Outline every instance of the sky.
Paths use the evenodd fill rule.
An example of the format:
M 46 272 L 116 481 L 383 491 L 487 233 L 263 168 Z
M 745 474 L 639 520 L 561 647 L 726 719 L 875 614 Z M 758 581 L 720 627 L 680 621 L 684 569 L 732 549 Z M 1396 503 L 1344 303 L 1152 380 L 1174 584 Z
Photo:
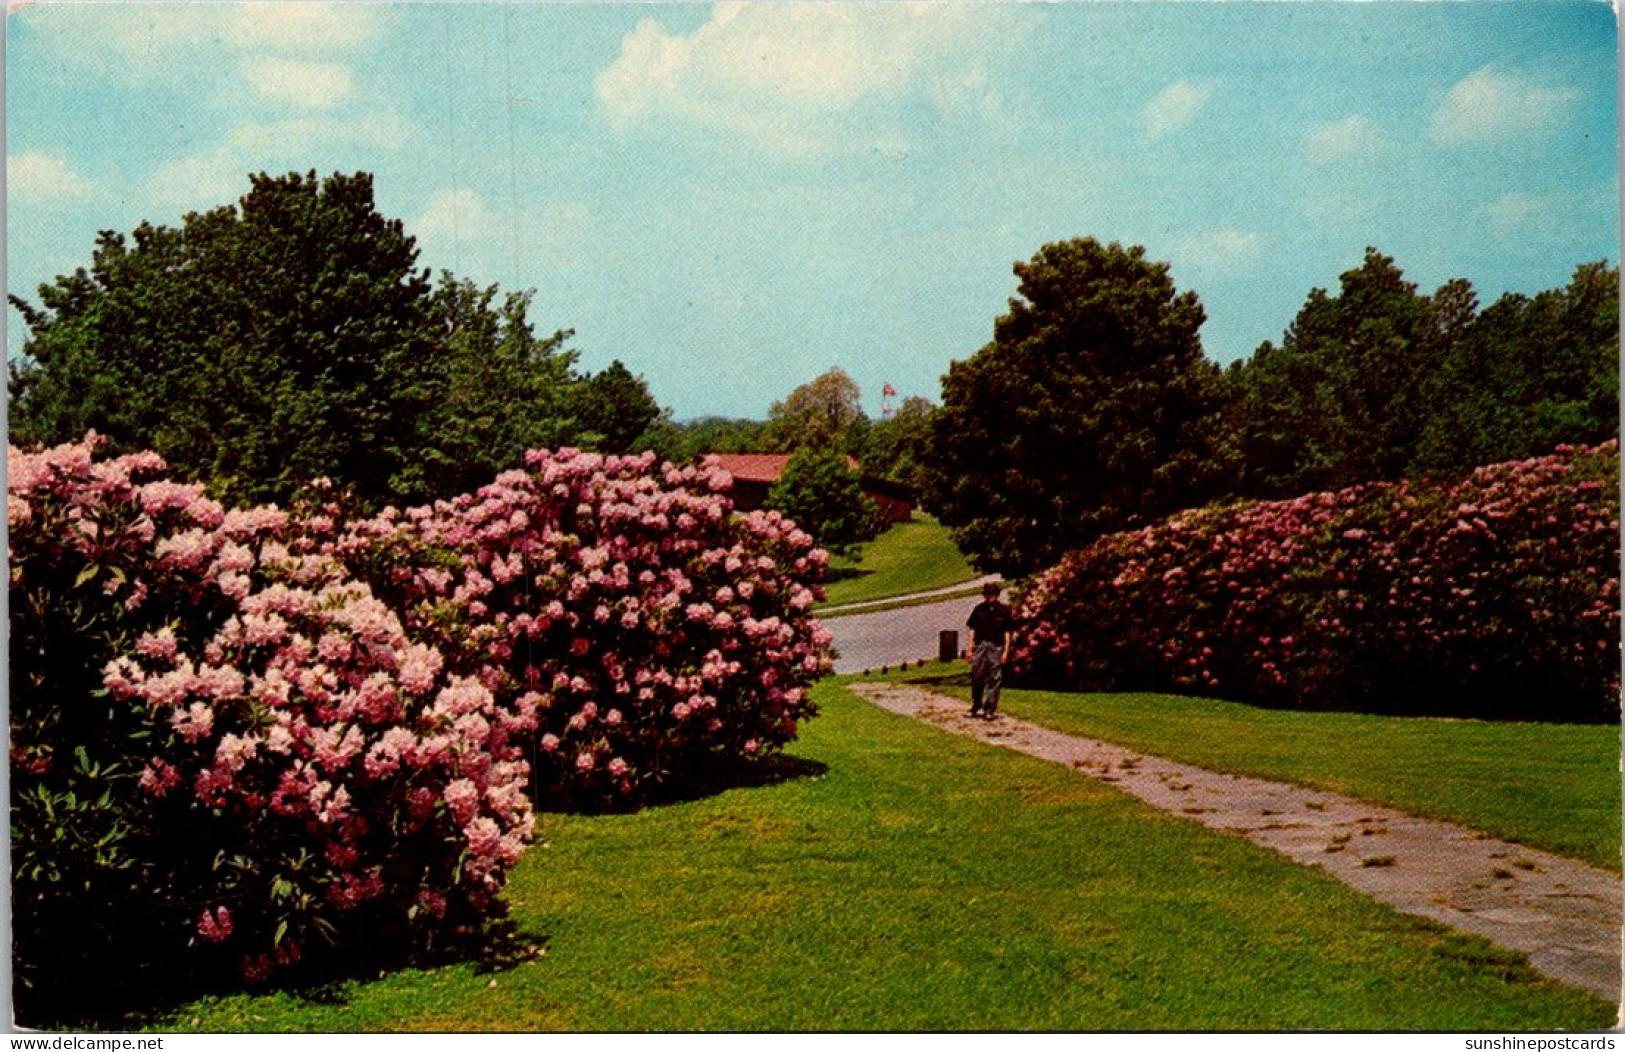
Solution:
M 38 284 L 89 263 L 97 231 L 164 223 L 241 198 L 251 172 L 372 172 L 378 208 L 418 239 L 421 267 L 534 293 L 531 316 L 539 333 L 570 328 L 584 369 L 622 360 L 680 420 L 715 415 L 761 418 L 793 388 L 838 365 L 858 382 L 869 414 L 880 416 L 882 387 L 938 400 L 941 375 L 984 345 L 1017 288 L 1011 267 L 1051 242 L 1084 236 L 1142 246 L 1205 305 L 1204 351 L 1225 364 L 1280 336 L 1313 287 L 1331 288 L 1374 245 L 1425 291 L 1464 276 L 1486 305 L 1505 292 L 1561 287 L 1581 262 L 1619 258 L 1618 75 L 1614 10 L 1598 1 L 1151 3 L 744 4 L 38 3 L 11 8 L 6 37 L 7 288 L 32 300 Z M 27 330 L 15 310 L 7 313 L 7 353 L 17 354 Z

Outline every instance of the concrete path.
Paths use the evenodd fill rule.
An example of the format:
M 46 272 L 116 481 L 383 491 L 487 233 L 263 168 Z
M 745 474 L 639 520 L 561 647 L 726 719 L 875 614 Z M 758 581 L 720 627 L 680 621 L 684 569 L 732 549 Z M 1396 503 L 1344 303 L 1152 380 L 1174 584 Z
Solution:
M 921 659 L 934 659 L 938 653 L 938 633 L 949 628 L 959 633 L 958 644 L 962 650 L 965 640 L 965 621 L 981 597 L 968 596 L 930 604 L 843 616 L 822 622 L 832 635 L 838 655 L 834 667 L 837 673 L 859 672 Z
M 832 634 L 838 655 L 835 665 L 836 673 L 853 673 L 937 657 L 939 631 L 952 629 L 958 632 L 958 646 L 963 649 L 966 639 L 966 619 L 980 599 L 980 595 L 970 595 L 928 604 L 841 616 L 823 622 Z M 911 597 L 901 596 L 886 601 L 891 602 Z
M 1550 976 L 1621 1003 L 1621 880 L 1618 875 L 1575 861 L 1500 840 L 1482 832 L 1325 792 L 1262 779 L 1224 774 L 1142 754 L 1104 742 L 1067 735 L 1003 716 L 991 722 L 969 719 L 966 703 L 913 686 L 856 682 L 852 691 L 885 709 L 924 720 L 940 728 L 1068 766 L 1082 774 L 1106 781 L 1158 808 L 1269 847 L 1302 864 L 1318 867 L 1358 890 L 1404 912 L 1424 916 L 1527 954 L 1532 966 Z

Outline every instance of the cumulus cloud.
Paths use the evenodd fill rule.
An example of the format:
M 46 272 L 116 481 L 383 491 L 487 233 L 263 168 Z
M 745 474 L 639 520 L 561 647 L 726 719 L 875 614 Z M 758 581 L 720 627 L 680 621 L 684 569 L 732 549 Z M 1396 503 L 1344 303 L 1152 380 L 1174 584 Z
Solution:
M 717 5 L 710 20 L 691 34 L 670 34 L 655 18 L 645 18 L 623 39 L 620 55 L 595 77 L 598 106 L 614 126 L 625 128 L 673 119 L 699 127 L 742 134 L 767 145 L 794 150 L 814 150 L 850 133 L 855 121 L 874 114 L 874 107 L 918 95 L 946 110 L 985 114 L 999 102 L 987 80 L 986 61 L 990 42 L 1011 40 L 1031 16 L 1019 10 L 980 5 L 776 3 Z
M 162 164 L 146 182 L 144 189 L 146 199 L 158 207 L 176 209 L 211 207 L 233 201 L 248 191 L 250 172 L 301 170 L 308 168 L 311 155 L 329 156 L 333 168 L 345 168 L 344 154 L 352 149 L 397 150 L 409 139 L 410 126 L 400 117 L 385 113 L 373 113 L 354 118 L 311 116 L 238 125 L 223 142 Z
M 1499 71 L 1486 65 L 1455 84 L 1432 116 L 1429 133 L 1436 142 L 1454 144 L 1503 140 L 1540 128 L 1560 118 L 1579 94 L 1573 90 L 1545 86 L 1523 76 Z
M 420 239 L 447 243 L 469 241 L 490 236 L 496 220 L 480 197 L 471 189 L 461 188 L 441 192 L 435 195 L 422 213 L 409 224 L 409 231 Z
M 225 31 L 226 39 L 236 46 L 247 49 L 270 48 L 278 50 L 328 53 L 349 48 L 369 40 L 377 32 L 378 8 L 371 4 L 351 2 L 251 2 L 231 5 Z
M 209 208 L 234 201 L 249 190 L 247 174 L 253 167 L 253 162 L 245 157 L 240 149 L 232 145 L 225 145 L 167 162 L 159 167 L 147 181 L 145 188 L 145 198 L 160 207 L 181 210 Z
M 1319 126 L 1310 133 L 1305 142 L 1305 153 L 1310 162 L 1318 164 L 1335 163 L 1371 157 L 1382 151 L 1386 145 L 1386 138 L 1381 129 L 1365 116 L 1356 114 L 1340 120 Z
M 262 97 L 307 108 L 329 108 L 346 98 L 352 90 L 352 78 L 349 68 L 339 64 L 291 60 L 266 57 L 247 61 L 243 67 L 243 75 L 255 92 Z
M 1171 245 L 1173 263 L 1207 270 L 1226 269 L 1234 270 L 1249 267 L 1258 262 L 1262 254 L 1262 241 L 1257 233 L 1225 228 L 1194 233 L 1175 239 Z
M 1140 111 L 1140 118 L 1147 135 L 1154 139 L 1184 128 L 1191 123 L 1212 96 L 1215 86 L 1212 81 L 1190 81 L 1181 79 L 1169 85 L 1145 104 Z
M 1553 198 L 1520 191 L 1513 191 L 1504 194 L 1482 209 L 1496 235 L 1502 239 L 1517 237 L 1546 237 L 1557 231 L 1558 223 L 1558 209 Z
M 30 30 L 51 44 L 66 61 L 98 68 L 107 75 L 129 80 L 190 77 L 197 57 L 213 57 L 222 46 L 236 53 L 284 53 L 333 54 L 364 42 L 376 34 L 379 6 L 359 3 L 262 2 L 222 4 L 196 3 L 91 4 L 77 3 L 39 4 L 12 16 L 26 20 Z
M 600 240 L 589 228 L 591 216 L 586 207 L 576 202 L 528 201 L 505 208 L 491 205 L 474 190 L 463 187 L 438 191 L 420 213 L 406 223 L 407 232 L 418 240 L 424 258 L 449 264 L 454 271 L 481 280 L 494 280 L 531 257 L 544 256 L 553 270 L 567 269 L 581 262 Z
M 60 201 L 87 197 L 95 188 L 90 181 L 76 172 L 62 159 L 43 152 L 28 152 L 6 158 L 6 193 L 9 200 L 28 203 Z

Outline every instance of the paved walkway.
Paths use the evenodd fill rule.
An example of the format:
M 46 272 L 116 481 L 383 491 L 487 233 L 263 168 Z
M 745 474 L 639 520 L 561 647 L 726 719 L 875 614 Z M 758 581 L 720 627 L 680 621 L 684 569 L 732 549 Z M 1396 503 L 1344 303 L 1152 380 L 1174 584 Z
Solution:
M 968 719 L 966 703 L 913 686 L 856 682 L 852 691 L 885 709 L 927 721 L 940 728 L 1068 766 L 1082 774 L 1106 781 L 1158 808 L 1269 847 L 1302 864 L 1318 867 L 1358 890 L 1407 913 L 1423 916 L 1527 954 L 1532 966 L 1555 979 L 1592 991 L 1618 1004 L 1621 999 L 1621 879 L 1617 875 L 1569 859 L 1492 838 L 1486 833 L 1325 792 L 1267 780 L 1219 773 L 1139 753 L 1104 742 L 1067 735 L 1003 716 L 992 722 Z
M 999 575 L 993 574 L 962 582 L 958 584 L 919 592 L 890 596 L 878 599 L 823 607 L 815 610 L 815 615 L 820 616 L 858 611 L 900 603 L 907 603 L 935 597 L 955 596 L 973 589 L 978 589 L 985 583 L 1003 581 Z

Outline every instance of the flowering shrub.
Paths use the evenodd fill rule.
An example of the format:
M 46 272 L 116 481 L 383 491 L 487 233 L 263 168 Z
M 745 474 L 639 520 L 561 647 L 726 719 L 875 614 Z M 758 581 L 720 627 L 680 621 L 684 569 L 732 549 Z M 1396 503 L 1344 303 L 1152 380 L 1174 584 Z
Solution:
M 807 534 L 775 511 L 736 515 L 726 495 L 733 480 L 711 462 L 697 468 L 657 464 L 652 454 L 607 457 L 567 449 L 529 453 L 523 470 L 509 471 L 473 495 L 330 529 L 318 542 L 397 599 L 411 630 L 433 640 L 452 668 L 486 686 L 536 728 L 532 753 L 541 792 L 577 801 L 627 801 L 705 774 L 721 763 L 764 756 L 795 738 L 798 722 L 814 714 L 807 687 L 830 669 L 829 634 L 811 615 L 815 585 L 828 559 Z
M 1218 506 L 1186 512 L 1143 530 L 1104 537 L 1038 577 L 1017 605 L 1020 629 L 1012 670 L 1026 681 L 1073 688 L 1176 690 L 1300 707 L 1355 707 L 1486 716 L 1612 720 L 1618 717 L 1620 625 L 1618 443 L 1592 448 L 1561 447 L 1551 456 L 1484 467 L 1460 482 L 1367 485 L 1285 501 Z
M 25 1012 L 55 1013 L 48 999 L 96 984 L 108 995 L 145 962 L 156 985 L 174 987 L 160 962 L 189 947 L 200 968 L 223 958 L 253 981 L 329 946 L 392 945 L 489 916 L 504 878 L 533 834 L 529 779 L 544 792 L 577 799 L 623 800 L 783 746 L 813 711 L 806 688 L 829 668 L 829 634 L 810 615 L 826 553 L 778 513 L 732 514 L 728 476 L 714 467 L 656 466 L 652 458 L 538 452 L 474 496 L 356 521 L 318 487 L 295 514 L 268 507 L 228 512 L 195 487 L 168 482 L 154 453 L 98 461 L 95 438 L 32 455 L 11 450 L 8 516 L 11 529 L 13 846 L 17 957 Z
M 11 558 L 13 859 L 16 947 L 24 1010 L 55 1011 L 49 1000 L 96 984 L 105 995 L 188 943 L 256 978 L 329 944 L 373 946 L 426 928 L 484 917 L 533 828 L 521 745 L 536 727 L 522 709 L 504 709 L 484 684 L 448 671 L 438 651 L 410 637 L 397 616 L 333 558 L 298 548 L 305 531 L 275 507 L 227 512 L 195 488 L 165 481 L 161 459 L 148 453 L 97 462 L 93 438 L 35 455 L 10 451 L 8 501 Z

